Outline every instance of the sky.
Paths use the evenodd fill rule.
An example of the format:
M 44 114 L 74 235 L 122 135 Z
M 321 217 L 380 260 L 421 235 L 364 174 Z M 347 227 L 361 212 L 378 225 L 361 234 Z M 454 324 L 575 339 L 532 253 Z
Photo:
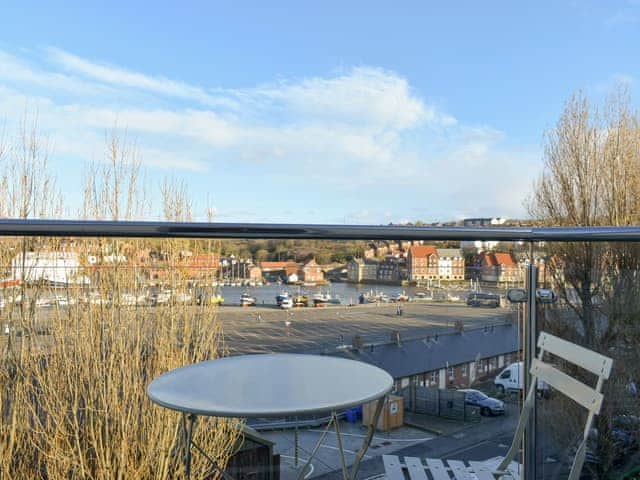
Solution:
M 321 2 L 165 1 L 112 2 L 4 0 L 0 15 L 0 121 L 8 138 L 14 133 L 25 110 L 37 111 L 40 130 L 49 138 L 50 163 L 63 191 L 69 218 L 77 214 L 82 196 L 82 174 L 88 163 L 105 161 L 105 132 L 125 129 L 156 193 L 164 178 L 174 178 L 188 185 L 196 220 L 205 220 L 208 207 L 214 207 L 216 222 L 368 224 L 415 221 L 435 222 L 478 216 L 526 217 L 525 201 L 543 165 L 544 132 L 553 127 L 570 95 L 579 89 L 599 103 L 620 83 L 628 89 L 636 106 L 639 76 L 640 1 L 439 2 L 325 1 Z M 158 220 L 159 209 L 147 219 Z

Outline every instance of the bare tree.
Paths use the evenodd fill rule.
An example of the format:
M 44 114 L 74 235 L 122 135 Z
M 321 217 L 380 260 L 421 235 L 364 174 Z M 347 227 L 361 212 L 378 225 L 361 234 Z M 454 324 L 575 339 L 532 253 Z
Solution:
M 161 192 L 163 204 L 163 211 L 165 219 L 169 221 L 180 222 L 187 222 L 192 220 L 192 202 L 188 194 L 188 188 L 185 182 L 171 178 L 165 177 L 161 186 Z
M 583 94 L 577 93 L 569 100 L 557 126 L 547 133 L 544 154 L 544 170 L 536 183 L 528 205 L 531 216 L 546 226 L 621 226 L 637 224 L 640 214 L 640 131 L 638 117 L 630 108 L 627 93 L 619 89 L 607 102 L 603 113 L 592 106 Z M 608 478 L 614 456 L 613 419 L 621 413 L 630 413 L 626 388 L 640 359 L 636 349 L 628 349 L 638 338 L 638 323 L 640 316 L 640 249 L 633 243 L 556 242 L 547 246 L 550 257 L 547 266 L 554 284 L 569 311 L 561 307 L 547 314 L 543 328 L 553 331 L 614 358 L 614 375 L 605 385 L 605 403 L 601 414 L 596 421 L 597 432 L 596 449 L 600 460 L 598 476 Z
M 106 156 L 103 162 L 89 164 L 84 175 L 84 202 L 81 214 L 82 218 L 88 218 L 118 220 L 130 220 L 134 218 L 143 218 L 148 212 L 144 175 L 135 143 L 128 138 L 126 129 L 121 132 L 115 127 L 105 135 Z

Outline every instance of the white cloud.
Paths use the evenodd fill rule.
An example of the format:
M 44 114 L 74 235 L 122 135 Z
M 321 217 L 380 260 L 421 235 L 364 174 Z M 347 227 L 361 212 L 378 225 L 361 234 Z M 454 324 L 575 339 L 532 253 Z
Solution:
M 161 76 L 155 77 L 128 70 L 104 63 L 92 62 L 60 49 L 51 47 L 46 49 L 50 60 L 67 71 L 107 84 L 144 90 L 157 94 L 194 100 L 206 104 L 216 104 L 216 97 L 208 94 L 201 88 L 192 86 L 185 83 L 171 80 Z
M 613 75 L 612 74 L 612 79 L 615 83 L 625 85 L 630 85 L 634 83 L 636 79 L 632 76 L 627 74 L 621 73 L 617 73 Z
M 52 137 L 56 155 L 77 159 L 98 160 L 104 157 L 104 132 L 115 126 L 126 129 L 136 141 L 142 162 L 152 168 L 195 172 L 202 177 L 214 171 L 221 180 L 228 170 L 250 182 L 259 182 L 267 175 L 292 185 L 313 181 L 314 188 L 339 192 L 383 190 L 389 188 L 420 195 L 423 190 L 457 204 L 467 199 L 473 203 L 478 182 L 490 184 L 492 176 L 501 175 L 503 188 L 490 193 L 489 198 L 507 199 L 513 204 L 523 188 L 519 173 L 510 166 L 520 154 L 504 147 L 505 134 L 486 126 L 466 125 L 436 105 L 428 103 L 417 95 L 407 79 L 395 72 L 373 67 L 357 67 L 329 76 L 286 80 L 244 89 L 226 90 L 210 86 L 206 88 L 85 59 L 59 49 L 47 48 L 44 58 L 32 55 L 24 58 L 0 51 L 0 118 L 19 116 L 27 104 L 38 109 L 42 126 Z M 355 205 L 344 211 L 361 212 L 350 216 L 355 220 L 375 217 L 376 211 Z M 380 213 L 380 218 L 389 219 L 389 215 Z
M 413 95 L 406 80 L 392 72 L 366 67 L 353 68 L 348 73 L 332 78 L 310 78 L 294 83 L 290 82 L 256 89 L 254 93 L 265 98 L 282 103 L 285 108 L 295 115 L 311 116 L 315 119 L 329 118 L 333 121 L 352 123 L 361 123 L 364 118 L 372 127 L 387 127 L 399 129 L 409 128 L 424 119 L 434 122 L 450 122 L 450 117 L 441 115 L 433 107 L 427 108 L 422 101 Z

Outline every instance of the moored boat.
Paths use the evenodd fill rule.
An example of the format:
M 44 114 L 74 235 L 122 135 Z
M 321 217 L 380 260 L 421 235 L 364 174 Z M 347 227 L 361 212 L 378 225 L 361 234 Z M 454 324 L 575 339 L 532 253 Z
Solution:
M 256 304 L 256 298 L 247 293 L 243 293 L 240 298 L 240 302 L 243 307 L 251 306 L 255 306 Z
M 280 306 L 284 300 L 286 300 L 290 298 L 289 292 L 285 291 L 282 291 L 275 297 L 277 305 Z

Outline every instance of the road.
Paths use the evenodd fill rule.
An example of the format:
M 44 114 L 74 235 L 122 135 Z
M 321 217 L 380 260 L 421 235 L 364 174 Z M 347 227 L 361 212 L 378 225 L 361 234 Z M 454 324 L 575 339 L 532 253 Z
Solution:
M 498 456 L 504 456 L 511 443 L 519 415 L 518 406 L 514 404 L 507 404 L 506 415 L 499 417 L 483 417 L 480 423 L 469 425 L 465 428 L 459 429 L 432 439 L 405 447 L 398 448 L 391 452 L 385 452 L 402 457 L 407 456 L 422 458 L 433 458 L 467 460 L 486 460 Z M 358 479 L 370 479 L 381 476 L 384 472 L 382 457 L 377 455 L 362 462 L 358 475 Z M 342 473 L 339 469 L 313 477 L 322 480 L 342 480 Z

